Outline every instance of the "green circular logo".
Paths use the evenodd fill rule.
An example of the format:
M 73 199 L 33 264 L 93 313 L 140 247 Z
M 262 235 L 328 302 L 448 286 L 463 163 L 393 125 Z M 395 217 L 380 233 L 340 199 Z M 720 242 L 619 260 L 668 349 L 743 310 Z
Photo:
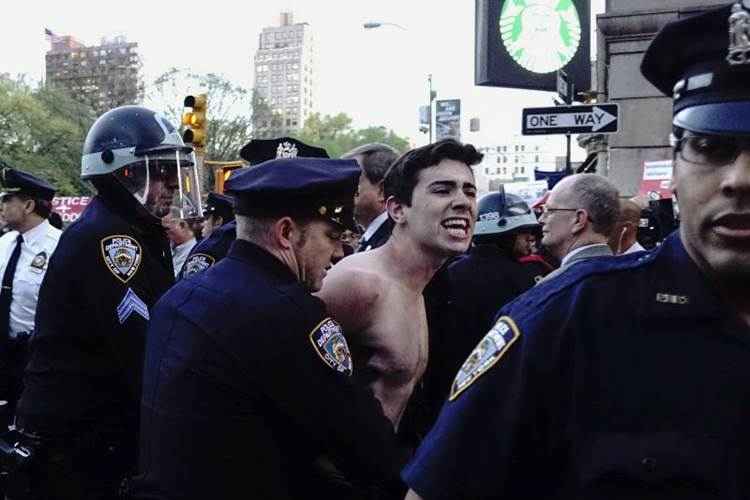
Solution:
M 575 56 L 580 44 L 581 34 L 581 25 L 578 13 L 572 0 L 506 0 L 503 6 L 500 19 L 500 31 L 503 44 L 510 56 L 522 67 L 534 73 L 551 73 L 563 67 Z

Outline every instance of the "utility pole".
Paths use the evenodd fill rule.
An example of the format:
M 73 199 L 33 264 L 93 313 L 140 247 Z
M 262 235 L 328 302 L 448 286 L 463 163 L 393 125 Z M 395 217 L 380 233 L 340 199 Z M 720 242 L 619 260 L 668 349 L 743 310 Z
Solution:
M 429 133 L 429 143 L 432 143 L 433 120 L 432 107 L 432 103 L 436 97 L 437 92 L 432 90 L 432 74 L 428 74 L 428 86 L 429 90 L 428 99 L 428 103 Z

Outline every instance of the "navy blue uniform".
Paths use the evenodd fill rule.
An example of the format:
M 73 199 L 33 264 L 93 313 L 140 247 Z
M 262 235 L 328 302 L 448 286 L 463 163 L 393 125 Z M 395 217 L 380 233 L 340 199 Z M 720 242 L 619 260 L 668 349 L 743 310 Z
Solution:
M 236 238 L 236 221 L 233 220 L 217 228 L 209 237 L 196 244 L 192 249 L 184 264 L 180 274 L 180 279 L 188 277 L 207 269 L 225 257 L 232 243 Z
M 76 477 L 61 477 L 66 474 L 102 475 L 86 479 L 117 485 L 127 471 L 135 469 L 139 402 L 145 336 L 150 309 L 174 281 L 168 242 L 158 219 L 138 220 L 135 199 L 124 197 L 114 204 L 96 196 L 83 215 L 64 232 L 51 259 L 40 292 L 30 358 L 24 377 L 24 389 L 18 405 L 16 425 L 27 433 L 45 436 L 54 453 L 58 451 L 73 463 L 70 471 L 51 460 L 45 466 L 52 480 L 45 486 L 64 498 L 81 493 L 64 490 L 78 481 Z M 39 492 L 39 498 L 58 498 L 47 492 Z M 70 480 L 67 486 L 60 486 L 55 480 Z
M 675 233 L 653 254 L 597 259 L 580 264 L 557 280 L 539 285 L 503 309 L 495 325 L 459 371 L 442 414 L 402 476 L 409 486 L 426 500 L 467 498 L 642 499 L 737 499 L 749 497 L 748 455 L 750 444 L 750 331 L 716 294 L 687 253 Z
M 313 471 L 325 470 L 330 458 L 355 483 L 369 483 L 397 477 L 399 463 L 392 428 L 370 391 L 353 385 L 351 362 L 341 328 L 327 316 L 323 302 L 306 291 L 286 265 L 261 247 L 237 239 L 226 258 L 208 270 L 178 282 L 156 306 L 149 331 L 144 378 L 140 466 L 141 474 L 135 481 L 135 497 L 143 499 L 192 499 L 248 497 L 268 499 L 313 498 L 325 489 Z

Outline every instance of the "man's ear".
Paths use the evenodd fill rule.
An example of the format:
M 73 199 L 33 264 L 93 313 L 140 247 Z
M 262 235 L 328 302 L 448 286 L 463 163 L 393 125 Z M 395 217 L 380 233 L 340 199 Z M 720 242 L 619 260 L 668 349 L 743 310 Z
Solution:
M 279 219 L 272 225 L 271 234 L 275 244 L 284 249 L 288 249 L 292 248 L 296 237 L 295 233 L 298 229 L 297 225 L 288 215 Z
M 587 226 L 591 225 L 591 220 L 588 213 L 585 209 L 578 209 L 575 213 L 575 220 L 572 225 L 571 229 L 573 234 L 577 234 L 585 230 Z
M 24 209 L 25 213 L 30 214 L 34 212 L 36 204 L 36 201 L 33 199 L 29 199 L 25 201 L 24 205 Z
M 222 216 L 216 216 L 215 221 L 216 221 L 215 226 L 215 227 L 219 227 L 225 224 Z
M 406 218 L 405 210 L 406 206 L 403 202 L 399 201 L 395 196 L 389 196 L 386 202 L 386 209 L 388 213 L 390 218 L 397 224 L 404 223 Z

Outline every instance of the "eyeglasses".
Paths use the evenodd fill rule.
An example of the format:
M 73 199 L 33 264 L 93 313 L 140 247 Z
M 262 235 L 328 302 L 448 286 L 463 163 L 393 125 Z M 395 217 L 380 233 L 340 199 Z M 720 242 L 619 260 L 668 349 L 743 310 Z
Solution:
M 680 158 L 690 163 L 701 165 L 726 166 L 734 162 L 738 157 L 742 151 L 750 151 L 750 139 L 727 136 L 705 135 L 686 135 L 674 141 L 675 150 Z
M 577 208 L 557 208 L 549 207 L 546 205 L 542 205 L 542 215 L 547 215 L 550 213 L 560 211 L 573 211 L 575 212 L 581 209 Z

